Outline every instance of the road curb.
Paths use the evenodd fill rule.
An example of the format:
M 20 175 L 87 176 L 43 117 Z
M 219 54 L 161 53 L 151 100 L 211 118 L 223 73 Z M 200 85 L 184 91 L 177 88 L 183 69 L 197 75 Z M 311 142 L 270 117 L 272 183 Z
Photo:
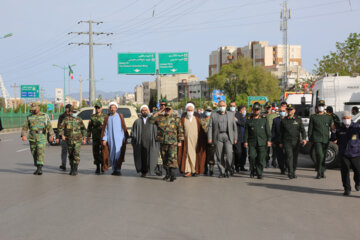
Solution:
M 12 128 L 10 129 L 3 129 L 0 133 L 1 134 L 7 133 L 20 132 L 22 128 Z

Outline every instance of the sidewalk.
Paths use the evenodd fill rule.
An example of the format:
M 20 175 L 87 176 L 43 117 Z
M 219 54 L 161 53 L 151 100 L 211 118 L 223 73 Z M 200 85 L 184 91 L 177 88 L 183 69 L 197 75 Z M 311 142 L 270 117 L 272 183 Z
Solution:
M 0 135 L 3 134 L 16 132 L 20 132 L 22 128 L 12 128 L 8 129 L 3 129 L 0 133 Z

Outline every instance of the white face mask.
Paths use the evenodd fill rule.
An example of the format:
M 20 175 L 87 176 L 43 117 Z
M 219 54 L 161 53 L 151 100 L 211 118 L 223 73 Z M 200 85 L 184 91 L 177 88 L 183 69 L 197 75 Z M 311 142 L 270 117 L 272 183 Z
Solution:
M 351 123 L 351 119 L 343 119 L 343 121 L 344 125 L 348 128 L 349 127 Z
M 77 116 L 76 112 L 75 114 L 74 112 L 72 115 L 73 118 L 76 118 Z
M 323 106 L 319 106 L 318 108 L 319 112 L 323 112 L 325 109 L 325 107 Z
M 245 117 L 247 113 L 246 109 L 243 113 L 244 118 Z
M 194 113 L 195 112 L 187 112 L 187 116 L 190 118 L 193 117 Z
M 211 112 L 207 111 L 206 110 L 205 114 L 208 118 L 211 114 Z
M 236 108 L 237 107 L 230 107 L 230 111 L 235 112 Z
M 280 112 L 280 116 L 283 117 L 287 116 L 286 115 L 286 112 Z
M 221 107 L 219 108 L 221 112 L 225 112 L 226 111 L 226 107 Z

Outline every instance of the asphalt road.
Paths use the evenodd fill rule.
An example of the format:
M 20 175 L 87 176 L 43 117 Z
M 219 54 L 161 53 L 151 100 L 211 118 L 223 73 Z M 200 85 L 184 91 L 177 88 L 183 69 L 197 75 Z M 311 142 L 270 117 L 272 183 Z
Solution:
M 178 178 L 175 183 L 167 183 L 157 177 L 141 178 L 135 173 L 131 146 L 127 151 L 125 163 L 120 177 L 111 176 L 109 172 L 99 177 L 93 174 L 95 169 L 92 161 L 91 146 L 82 146 L 79 176 L 73 177 L 57 169 L 60 163 L 60 147 L 47 146 L 44 176 L 36 176 L 32 174 L 34 170 L 28 144 L 20 141 L 19 133 L 0 135 L 0 218 L 0 240 L 33 239 L 183 239 L 282 239 L 286 240 L 301 239 L 360 239 L 359 217 L 360 192 L 355 192 L 349 197 L 342 196 L 343 192 L 339 170 L 328 170 L 326 179 L 316 180 L 311 161 L 307 156 L 301 156 L 297 179 L 289 180 L 276 169 L 265 169 L 264 180 L 250 179 L 247 174 L 240 174 L 228 179 L 219 179 L 215 177 Z

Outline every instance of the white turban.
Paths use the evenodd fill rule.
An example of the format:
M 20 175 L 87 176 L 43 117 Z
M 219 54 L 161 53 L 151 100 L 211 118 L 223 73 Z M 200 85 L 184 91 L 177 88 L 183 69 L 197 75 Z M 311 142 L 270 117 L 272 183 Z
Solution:
M 109 108 L 113 105 L 117 106 L 115 107 L 118 108 L 118 104 L 115 102 L 110 102 L 109 104 Z
M 188 103 L 187 105 L 186 103 L 185 110 L 189 109 L 187 108 L 189 107 L 193 107 L 194 111 L 195 109 L 195 108 L 194 104 L 190 103 Z
M 147 105 L 142 105 L 140 108 L 140 110 L 141 112 L 143 108 L 146 108 L 150 111 L 149 107 Z
M 349 111 L 344 111 L 342 114 L 342 118 L 349 117 L 351 117 L 351 115 Z

